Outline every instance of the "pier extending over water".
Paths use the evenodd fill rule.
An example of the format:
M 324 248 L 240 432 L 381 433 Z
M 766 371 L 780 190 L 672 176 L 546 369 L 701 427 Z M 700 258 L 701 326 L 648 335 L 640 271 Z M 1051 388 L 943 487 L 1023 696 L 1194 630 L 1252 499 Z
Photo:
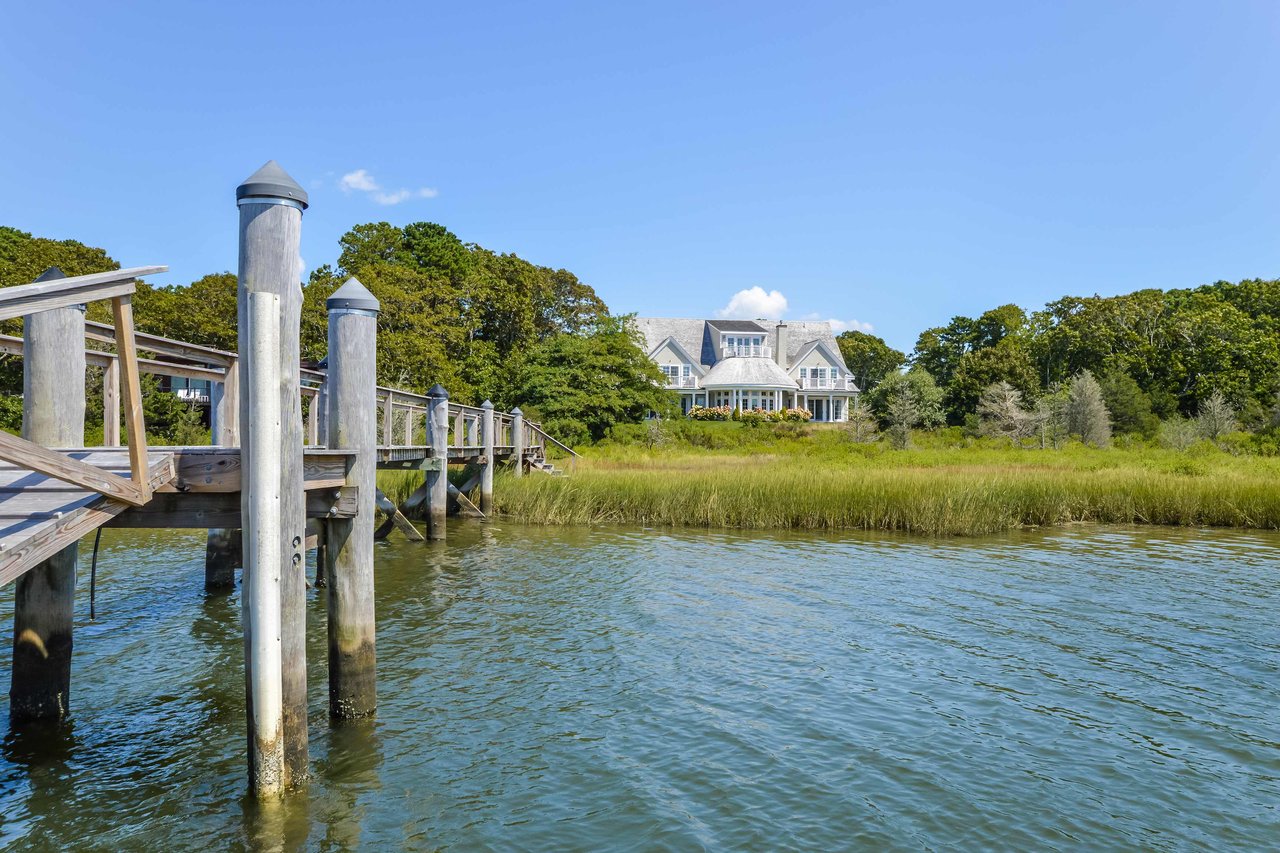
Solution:
M 299 357 L 301 299 L 299 245 L 306 192 L 272 161 L 236 188 L 239 217 L 238 352 L 230 352 L 134 331 L 131 298 L 138 278 L 167 270 L 151 266 L 67 278 L 54 268 L 29 285 L 0 289 L 0 319 L 25 318 L 22 338 L 0 336 L 0 351 L 21 355 L 24 369 L 23 436 L 0 433 L 0 585 L 16 582 L 10 717 L 14 725 L 65 717 L 71 711 L 72 628 L 79 541 L 102 527 L 207 528 L 205 584 L 213 592 L 234 587 L 235 569 L 243 566 L 242 598 L 249 733 L 247 753 L 251 788 L 264 797 L 303 785 L 308 777 L 305 550 L 317 548 L 317 585 L 327 589 L 330 716 L 339 719 L 367 716 L 376 710 L 374 540 L 395 528 L 422 538 L 401 512 L 425 510 L 429 540 L 443 540 L 450 506 L 481 519 L 492 511 L 495 466 L 508 464 L 515 475 L 546 469 L 546 448 L 558 443 L 520 412 L 455 404 L 438 384 L 426 395 L 376 384 L 377 299 L 352 278 L 328 299 L 329 356 L 321 366 L 303 365 Z M 142 372 L 211 382 L 212 447 L 148 447 L 139 385 Z M 84 447 L 85 365 L 103 369 L 104 447 Z M 401 508 L 377 492 L 375 473 L 380 468 L 423 471 L 423 484 Z M 103 300 L 112 304 L 113 324 L 86 322 L 85 303 Z M 449 465 L 467 465 L 472 475 L 458 489 L 448 482 Z M 382 528 L 374 528 L 378 509 L 388 517 Z M 478 506 L 467 496 L 479 488 Z

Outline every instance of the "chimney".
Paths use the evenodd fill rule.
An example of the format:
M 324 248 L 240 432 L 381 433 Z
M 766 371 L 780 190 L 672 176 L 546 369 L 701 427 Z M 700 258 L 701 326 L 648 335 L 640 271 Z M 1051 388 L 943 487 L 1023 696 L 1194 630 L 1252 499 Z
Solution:
M 781 321 L 777 324 L 776 331 L 776 342 L 774 354 L 776 362 L 784 371 L 788 369 L 788 329 L 786 323 Z

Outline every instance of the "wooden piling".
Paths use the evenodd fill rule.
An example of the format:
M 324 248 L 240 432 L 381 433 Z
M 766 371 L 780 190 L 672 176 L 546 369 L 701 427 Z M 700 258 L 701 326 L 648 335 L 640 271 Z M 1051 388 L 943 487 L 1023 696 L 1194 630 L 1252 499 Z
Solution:
M 243 565 L 242 534 L 241 529 L 227 528 L 214 528 L 207 531 L 205 563 L 205 589 L 211 593 L 233 590 L 235 581 L 235 569 Z M 234 360 L 226 369 L 223 381 L 214 383 L 211 390 L 211 443 L 217 446 L 236 447 L 240 445 L 239 419 L 239 364 Z
M 78 545 L 71 545 L 21 576 L 16 583 L 10 699 L 10 720 L 13 726 L 34 720 L 59 720 L 68 713 L 71 673 L 73 612 Z M 85 402 L 84 306 L 70 306 L 26 316 L 23 335 L 23 438 L 46 447 L 77 447 L 83 445 Z M 36 280 L 46 281 L 65 277 L 58 268 L 50 268 Z
M 490 516 L 492 512 L 495 457 L 495 428 L 494 407 L 492 401 L 486 400 L 482 405 L 483 412 L 482 431 L 483 435 L 484 457 L 481 474 L 481 498 L 480 509 L 486 516 Z
M 518 407 L 511 410 L 512 421 L 513 469 L 514 476 L 521 477 L 524 471 L 525 431 L 523 413 Z
M 253 416 L 246 419 L 245 452 L 249 454 L 243 471 L 242 512 L 246 549 L 244 594 L 247 619 L 243 620 L 247 659 L 250 742 L 250 780 L 253 791 L 263 798 L 280 793 L 286 785 L 284 725 L 281 592 L 283 571 L 281 526 L 283 521 L 280 483 L 283 467 L 279 348 L 279 317 L 281 301 L 275 293 L 258 291 L 247 293 L 245 309 L 247 323 L 241 325 L 243 362 L 246 367 L 246 401 Z
M 431 467 L 427 470 L 426 479 L 428 494 L 428 538 L 443 541 L 446 537 L 446 523 L 448 492 L 447 474 L 448 470 L 449 394 L 441 385 L 437 384 L 428 391 L 428 441 L 432 449 Z
M 280 366 L 281 451 L 280 498 L 281 619 L 283 720 L 285 752 L 284 785 L 289 788 L 305 783 L 308 771 L 307 742 L 306 636 L 305 515 L 302 462 L 303 430 L 301 411 L 300 368 L 301 259 L 299 253 L 302 215 L 307 205 L 307 193 L 273 160 L 236 188 L 240 220 L 238 285 L 240 329 L 246 326 L 249 294 L 261 291 L 279 296 L 279 349 L 276 356 Z M 248 424 L 251 417 L 246 393 L 241 395 L 240 424 Z M 240 375 L 242 385 L 248 385 L 248 371 L 242 357 Z M 250 442 L 244 442 L 249 465 L 254 451 Z M 242 513 L 249 510 L 242 495 Z
M 329 361 L 328 437 L 331 447 L 355 452 L 345 483 L 356 488 L 358 505 L 355 517 L 324 521 L 327 556 L 329 699 L 330 716 L 342 720 L 370 715 L 376 710 L 376 659 L 373 552 L 378 428 L 376 410 L 376 330 L 379 302 L 353 277 L 327 300 Z

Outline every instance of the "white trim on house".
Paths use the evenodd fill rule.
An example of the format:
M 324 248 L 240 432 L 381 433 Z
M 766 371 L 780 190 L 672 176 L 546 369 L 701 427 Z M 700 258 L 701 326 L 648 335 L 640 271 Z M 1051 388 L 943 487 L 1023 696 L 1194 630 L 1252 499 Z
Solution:
M 810 410 L 818 421 L 846 421 L 849 407 L 859 391 L 843 361 L 828 322 L 802 322 L 781 324 L 766 320 L 712 320 L 636 318 L 636 327 L 644 337 L 650 358 L 663 367 L 668 376 L 667 387 L 679 392 L 685 413 L 695 406 L 729 405 L 743 410 L 758 407 L 767 411 L 798 406 Z M 670 371 L 678 366 L 657 361 L 665 348 L 685 359 L 690 368 L 678 367 L 678 374 L 672 378 Z M 817 349 L 828 363 L 825 367 L 801 365 Z

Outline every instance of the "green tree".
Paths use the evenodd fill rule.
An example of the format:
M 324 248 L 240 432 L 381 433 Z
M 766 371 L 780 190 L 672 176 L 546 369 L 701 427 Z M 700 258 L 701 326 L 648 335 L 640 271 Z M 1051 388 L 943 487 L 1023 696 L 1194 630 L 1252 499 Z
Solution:
M 943 406 L 943 393 L 929 372 L 917 367 L 904 373 L 896 371 L 888 373 L 865 398 L 867 403 L 885 428 L 891 431 L 896 427 L 899 440 L 905 438 L 904 429 L 908 431 L 913 428 L 933 428 L 945 422 Z
M 1041 389 L 1034 365 L 1025 346 L 1019 338 L 1005 337 L 993 345 L 970 351 L 963 355 L 953 373 L 950 385 L 946 388 L 945 399 L 948 421 L 954 424 L 963 423 L 966 414 L 975 412 L 984 390 L 995 384 L 1005 383 L 1016 389 L 1023 398 L 1034 398 Z
M 850 370 L 856 385 L 864 392 L 870 391 L 883 376 L 892 371 L 897 371 L 907 363 L 906 354 L 891 347 L 880 337 L 856 330 L 849 330 L 838 335 L 836 340 L 845 363 Z
M 541 416 L 545 428 L 566 443 L 600 439 L 616 424 L 641 421 L 650 411 L 667 416 L 677 409 L 676 396 L 662 387 L 664 377 L 642 348 L 641 340 L 629 318 L 605 316 L 584 334 L 560 333 L 533 347 L 522 357 L 514 386 L 495 401 L 507 406 L 517 403 Z
M 1105 374 L 1099 384 L 1105 405 L 1110 414 L 1113 433 L 1126 434 L 1137 434 L 1149 439 L 1158 435 L 1160 423 L 1159 418 L 1153 414 L 1150 397 L 1132 377 L 1120 370 L 1113 368 Z

